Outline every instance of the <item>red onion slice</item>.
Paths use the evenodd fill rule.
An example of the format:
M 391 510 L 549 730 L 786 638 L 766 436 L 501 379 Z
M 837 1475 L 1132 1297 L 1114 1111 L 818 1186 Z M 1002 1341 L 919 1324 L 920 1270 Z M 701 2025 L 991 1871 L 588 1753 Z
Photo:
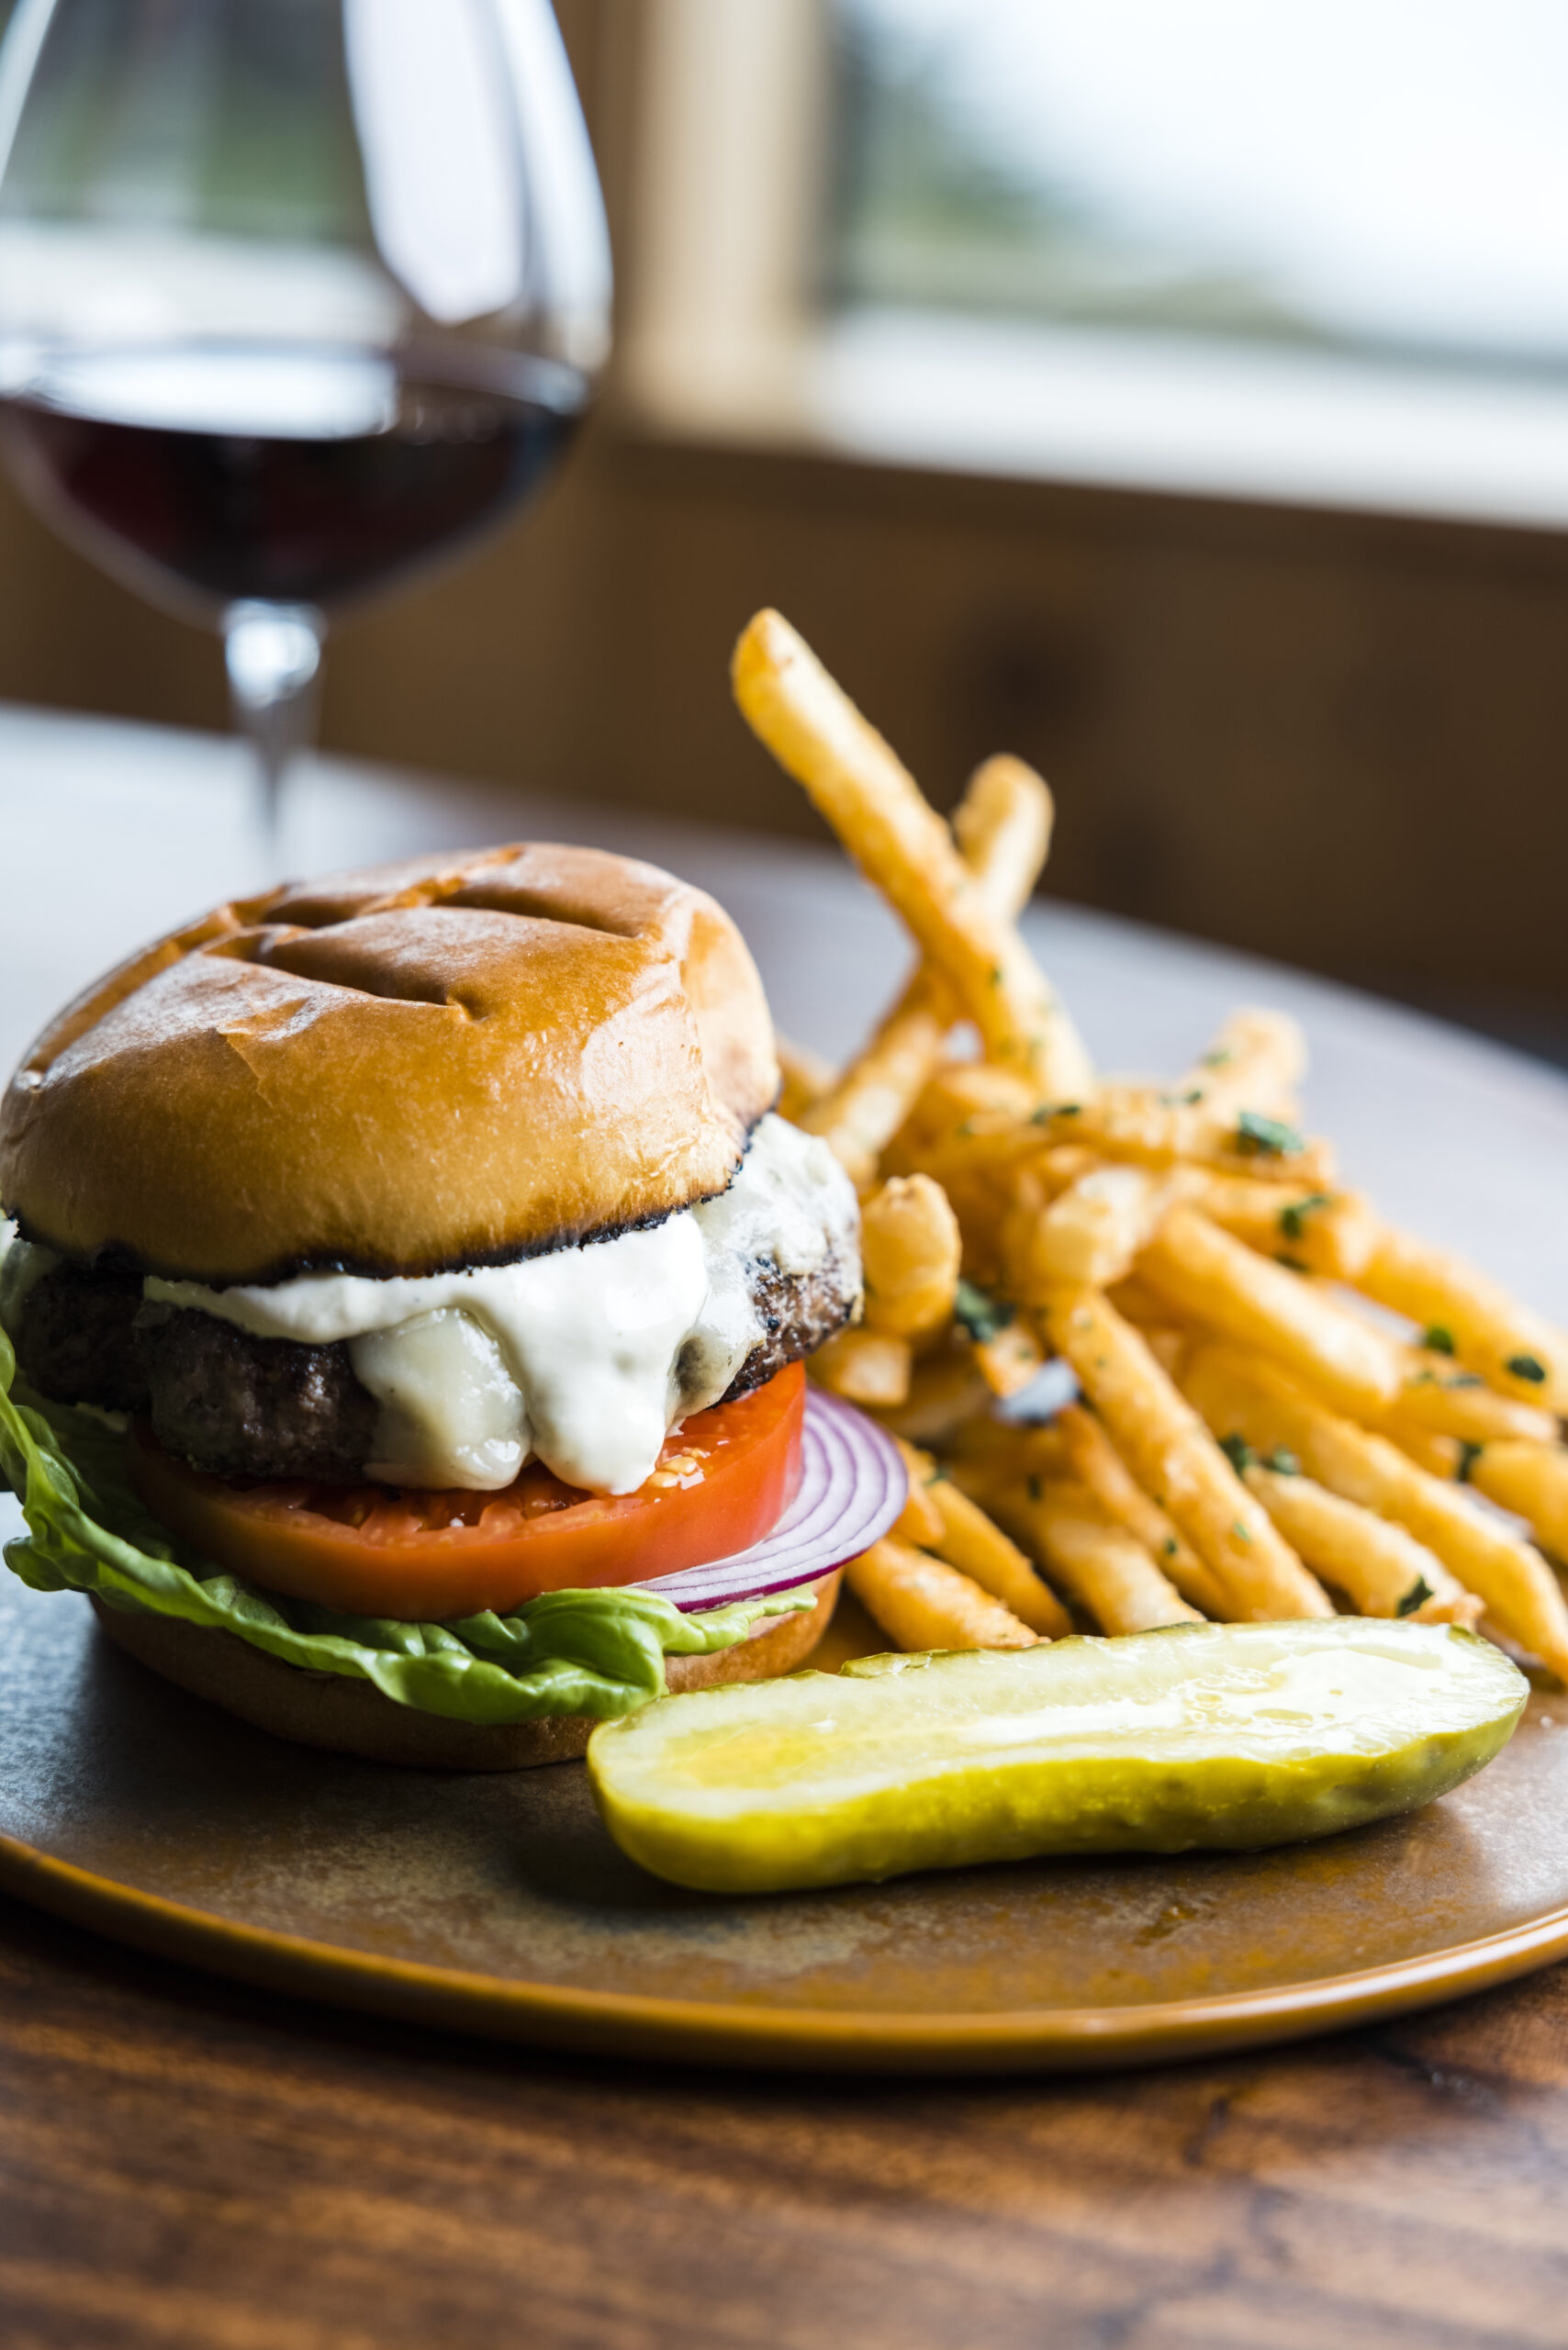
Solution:
M 743 1599 L 765 1596 L 818 1578 L 864 1551 L 896 1522 L 907 1497 L 907 1475 L 894 1439 L 853 1407 L 812 1386 L 807 1393 L 801 1442 L 801 1479 L 794 1502 L 769 1535 L 745 1551 L 633 1586 L 659 1594 L 685 1613 Z

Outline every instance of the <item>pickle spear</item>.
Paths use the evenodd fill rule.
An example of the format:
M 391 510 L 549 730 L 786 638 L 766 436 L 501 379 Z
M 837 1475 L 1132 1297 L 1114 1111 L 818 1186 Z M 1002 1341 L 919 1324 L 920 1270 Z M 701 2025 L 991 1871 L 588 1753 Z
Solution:
M 588 1763 L 599 1811 L 620 1848 L 651 1873 L 693 1889 L 752 1894 L 887 1878 L 906 1872 L 1053 1854 L 1259 1848 L 1323 1836 L 1421 1806 L 1454 1787 L 1494 1758 L 1513 1733 L 1529 1692 L 1523 1674 L 1490 1642 L 1452 1626 L 1344 1617 L 1251 1625 L 1184 1624 L 1114 1639 L 1075 1638 L 1027 1649 L 873 1656 L 842 1670 L 673 1695 L 593 1732 Z

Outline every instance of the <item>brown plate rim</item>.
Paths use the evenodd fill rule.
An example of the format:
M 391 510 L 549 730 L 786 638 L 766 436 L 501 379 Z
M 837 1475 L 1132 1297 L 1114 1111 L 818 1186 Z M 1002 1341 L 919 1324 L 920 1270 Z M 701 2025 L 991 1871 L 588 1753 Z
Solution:
M 100 1875 L 0 1834 L 0 1892 L 155 1954 L 257 1986 L 425 2025 L 583 2053 L 773 2069 L 904 2073 L 1094 2069 L 1170 2061 L 1350 2028 L 1495 1986 L 1568 1955 L 1568 1905 L 1489 1936 L 1379 1966 L 1263 1990 L 1147 2005 L 921 2015 L 725 2004 L 577 1989 L 374 1955 L 221 1917 Z

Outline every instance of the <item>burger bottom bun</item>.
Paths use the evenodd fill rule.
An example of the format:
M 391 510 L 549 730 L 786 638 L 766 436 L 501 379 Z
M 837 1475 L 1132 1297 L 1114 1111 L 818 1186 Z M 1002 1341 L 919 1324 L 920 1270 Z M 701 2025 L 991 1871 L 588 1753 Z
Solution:
M 518 1725 L 487 1726 L 452 1720 L 395 1703 L 365 1681 L 294 1668 L 230 1634 L 144 1613 L 111 1609 L 92 1600 L 103 1633 L 120 1649 L 172 1683 L 255 1726 L 294 1742 L 382 1762 L 429 1770 L 507 1771 L 581 1758 L 598 1720 L 587 1716 L 554 1717 Z M 776 1677 L 798 1668 L 821 1639 L 833 1615 L 841 1578 L 837 1570 L 801 1589 L 815 1595 L 813 1609 L 762 1620 L 745 1641 L 711 1654 L 666 1658 L 666 1681 L 671 1693 Z

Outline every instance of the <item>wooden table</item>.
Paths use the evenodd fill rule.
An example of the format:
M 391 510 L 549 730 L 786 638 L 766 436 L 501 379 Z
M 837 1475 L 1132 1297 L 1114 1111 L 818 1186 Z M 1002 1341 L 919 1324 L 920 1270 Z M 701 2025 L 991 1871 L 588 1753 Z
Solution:
M 1253 2350 L 1491 2350 L 1568 2342 L 1568 1975 L 1562 1971 L 1389 2028 L 1257 2056 L 1086 2080 L 896 2084 L 669 2074 L 446 2040 L 223 1986 L 0 1903 L 0 2337 L 17 2350 L 353 2350 L 521 2339 L 536 2350 L 807 2350 L 849 2343 L 871 2350 L 1152 2350 L 1221 2344 Z M 1568 1086 L 1525 1062 L 1316 983 L 1058 908 L 1036 917 L 1040 944 L 1104 1061 L 1177 1066 L 1234 1001 L 1281 1001 L 1309 1020 L 1319 1061 L 1312 1104 L 1361 1176 L 1435 1236 L 1453 1238 L 1568 1316 L 1568 1242 L 1558 1230 L 1568 1161 Z M 0 1057 L 10 1059 L 56 1002 L 123 948 L 247 879 L 242 776 L 227 745 L 14 712 L 0 718 L 0 811 L 7 888 L 0 948 Z M 844 1050 L 899 967 L 896 931 L 830 855 L 322 764 L 303 778 L 291 816 L 289 865 L 303 867 L 522 834 L 599 839 L 663 856 L 724 896 L 752 936 L 783 1024 L 829 1050 Z

